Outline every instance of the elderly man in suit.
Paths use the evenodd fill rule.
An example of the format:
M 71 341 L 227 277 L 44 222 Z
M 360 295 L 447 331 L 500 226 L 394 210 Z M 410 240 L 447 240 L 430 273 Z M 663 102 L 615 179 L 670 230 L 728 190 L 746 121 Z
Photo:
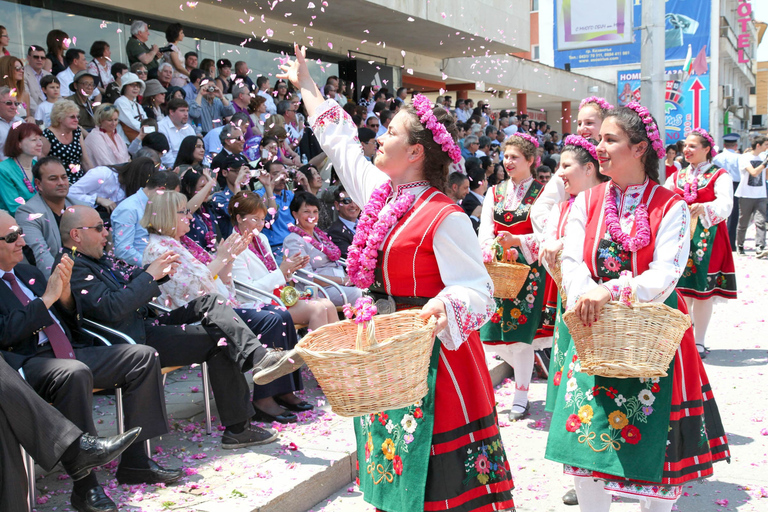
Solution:
M 79 298 L 83 315 L 129 335 L 138 343 L 150 346 L 158 353 L 163 366 L 181 366 L 208 361 L 212 386 L 222 423 L 226 428 L 222 435 L 222 448 L 231 449 L 272 442 L 278 438 L 274 431 L 250 426 L 249 420 L 255 413 L 243 372 L 254 368 L 255 376 L 266 361 L 283 361 L 286 375 L 302 366 L 301 358 L 289 351 L 283 352 L 268 351 L 244 321 L 227 305 L 224 297 L 214 294 L 192 299 L 187 305 L 157 318 L 149 317 L 148 304 L 160 294 L 159 286 L 175 273 L 180 257 L 170 250 L 143 269 L 139 267 L 128 273 L 121 272 L 104 252 L 108 234 L 97 211 L 87 206 L 75 206 L 66 211 L 60 227 L 65 253 L 75 260 L 71 287 Z M 86 231 L 73 228 L 82 225 L 96 227 Z
M 60 253 L 62 245 L 59 230 L 59 224 L 63 213 L 66 208 L 84 203 L 68 198 L 69 184 L 66 170 L 60 160 L 54 157 L 44 157 L 36 162 L 32 170 L 34 181 L 38 192 L 23 205 L 18 208 L 15 215 L 18 226 L 23 230 L 26 242 L 33 252 L 37 268 L 44 274 L 46 278 L 50 276 L 53 266 L 55 257 Z
M 28 47 L 27 58 L 27 64 L 24 69 L 25 90 L 29 92 L 30 102 L 28 114 L 34 116 L 38 106 L 46 100 L 45 95 L 40 85 L 40 80 L 45 76 L 51 74 L 43 68 L 46 57 L 46 53 L 43 47 L 36 45 L 32 45 Z
M 92 468 L 106 464 L 121 454 L 137 437 L 141 431 L 140 426 L 110 438 L 98 438 L 83 432 L 53 407 L 44 401 L 22 378 L 19 373 L 15 371 L 0 356 L 0 447 L 0 510 L 7 511 L 26 510 L 27 487 L 35 482 L 27 482 L 20 450 L 16 446 L 21 445 L 45 471 L 51 471 L 58 462 L 62 463 L 66 472 L 73 479 L 75 490 L 79 487 L 78 483 L 90 475 Z
M 96 435 L 92 412 L 92 389 L 122 387 L 124 394 L 125 425 L 143 427 L 138 442 L 169 433 L 159 359 L 152 347 L 123 344 L 110 346 L 94 346 L 93 339 L 79 331 L 81 316 L 79 304 L 70 287 L 70 278 L 74 262 L 66 255 L 53 269 L 49 280 L 34 266 L 22 264 L 24 241 L 23 233 L 10 214 L 0 211 L 0 345 L 3 357 L 15 369 L 22 368 L 30 385 L 82 431 Z M 125 484 L 154 483 L 171 483 L 183 477 L 181 470 L 164 469 L 148 458 L 141 444 L 137 443 L 124 451 L 117 473 L 118 481 Z M 73 495 L 73 504 L 78 511 L 116 510 L 115 504 L 104 493 L 92 474 Z M 87 231 L 94 226 L 78 226 L 77 229 Z
M 338 214 L 338 219 L 333 222 L 329 228 L 327 233 L 331 239 L 340 249 L 342 254 L 342 258 L 347 258 L 348 250 L 352 243 L 356 230 L 357 221 L 361 211 L 359 207 L 346 193 L 343 187 L 339 187 L 334 195 L 334 206 L 335 210 Z

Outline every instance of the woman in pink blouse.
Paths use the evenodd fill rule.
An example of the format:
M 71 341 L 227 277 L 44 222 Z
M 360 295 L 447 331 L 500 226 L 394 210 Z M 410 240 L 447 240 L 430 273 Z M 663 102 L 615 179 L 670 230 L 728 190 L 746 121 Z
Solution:
M 106 166 L 120 164 L 130 161 L 130 155 L 122 138 L 117 133 L 119 109 L 112 104 L 106 103 L 99 106 L 94 113 L 94 119 L 97 127 L 89 133 L 84 142 L 84 149 L 93 166 Z

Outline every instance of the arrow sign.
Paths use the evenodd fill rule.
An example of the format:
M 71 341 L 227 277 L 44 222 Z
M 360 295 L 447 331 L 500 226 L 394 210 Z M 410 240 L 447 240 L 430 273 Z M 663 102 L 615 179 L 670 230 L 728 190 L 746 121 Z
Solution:
M 703 85 L 697 76 L 689 88 L 689 92 L 693 92 L 693 127 L 701 127 L 701 92 L 707 88 Z

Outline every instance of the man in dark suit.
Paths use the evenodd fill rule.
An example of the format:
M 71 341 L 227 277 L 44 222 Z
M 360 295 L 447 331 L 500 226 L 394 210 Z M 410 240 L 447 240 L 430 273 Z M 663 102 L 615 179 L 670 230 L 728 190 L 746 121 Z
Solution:
M 74 262 L 65 256 L 53 269 L 49 280 L 35 267 L 21 263 L 24 239 L 13 218 L 5 212 L 0 212 L 0 307 L 0 348 L 6 361 L 15 369 L 22 368 L 29 383 L 44 399 L 50 402 L 81 430 L 96 435 L 92 412 L 92 389 L 121 387 L 124 392 L 124 410 L 126 426 L 142 426 L 141 441 L 168 433 L 168 426 L 159 360 L 151 347 L 130 345 L 94 346 L 92 338 L 79 333 L 80 308 L 70 287 L 71 272 Z M 124 452 L 118 471 L 118 480 L 125 482 L 170 483 L 182 477 L 182 471 L 163 469 L 148 458 L 139 442 Z M 77 510 L 113 510 L 116 506 L 104 493 L 94 475 L 90 475 L 73 494 L 73 504 Z
M 170 250 L 145 268 L 137 268 L 125 273 L 116 268 L 112 259 L 104 254 L 108 233 L 95 209 L 85 206 L 73 206 L 64 213 L 60 226 L 63 248 L 74 260 L 72 287 L 79 300 L 84 316 L 131 336 L 137 343 L 151 346 L 159 355 L 162 366 L 181 366 L 208 361 L 212 386 L 222 423 L 226 428 L 222 437 L 222 448 L 229 449 L 268 443 L 278 439 L 275 431 L 250 426 L 249 421 L 255 412 L 250 399 L 250 391 L 242 372 L 254 368 L 254 373 L 270 361 L 283 364 L 286 375 L 302 366 L 301 358 L 292 351 L 281 353 L 267 350 L 248 326 L 226 303 L 225 297 L 213 294 L 193 299 L 186 305 L 156 319 L 148 318 L 148 305 L 160 292 L 159 285 L 175 272 L 180 257 Z
M 476 233 L 479 231 L 480 220 L 484 195 L 487 189 L 487 183 L 485 173 L 480 169 L 473 168 L 468 170 L 469 186 L 469 191 L 461 202 L 461 206 L 466 214 L 469 216 Z
M 18 372 L 13 370 L 0 356 L 0 511 L 26 510 L 27 487 L 35 482 L 27 482 L 19 445 L 40 465 L 48 472 L 60 461 L 78 488 L 78 482 L 90 475 L 93 467 L 104 465 L 120 455 L 139 435 L 141 428 L 137 427 L 125 433 L 108 438 L 98 438 L 83 432 L 68 420 L 57 410 L 42 399 L 22 378 Z
M 334 201 L 334 207 L 338 215 L 338 219 L 332 223 L 328 231 L 328 235 L 339 248 L 343 258 L 347 258 L 348 250 L 353 241 L 356 230 L 356 226 L 361 209 L 346 193 L 343 187 L 339 187 L 335 194 Z

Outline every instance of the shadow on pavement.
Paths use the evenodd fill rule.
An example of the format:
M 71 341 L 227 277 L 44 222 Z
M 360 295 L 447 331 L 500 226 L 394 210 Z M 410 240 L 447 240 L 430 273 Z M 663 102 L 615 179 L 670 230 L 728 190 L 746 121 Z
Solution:
M 728 367 L 756 366 L 763 365 L 768 365 L 768 351 L 755 349 L 743 350 L 728 350 L 716 349 L 711 351 L 704 360 L 705 365 Z
M 752 443 L 755 441 L 753 438 L 739 435 L 732 433 L 727 433 L 727 436 L 729 445 L 747 445 Z

